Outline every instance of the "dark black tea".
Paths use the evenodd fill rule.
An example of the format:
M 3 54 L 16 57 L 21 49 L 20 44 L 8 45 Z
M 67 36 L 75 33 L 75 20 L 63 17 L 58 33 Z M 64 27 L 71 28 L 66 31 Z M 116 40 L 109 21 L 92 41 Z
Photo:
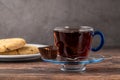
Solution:
M 78 31 L 74 31 L 74 30 L 71 32 L 67 31 L 69 32 L 65 31 L 56 31 L 58 30 L 54 31 L 54 41 L 55 45 L 58 49 L 59 55 L 63 57 L 72 58 L 72 59 L 82 57 L 87 57 L 91 47 L 91 42 L 92 38 L 91 31 L 82 31 L 84 32 L 80 31 L 82 32 Z

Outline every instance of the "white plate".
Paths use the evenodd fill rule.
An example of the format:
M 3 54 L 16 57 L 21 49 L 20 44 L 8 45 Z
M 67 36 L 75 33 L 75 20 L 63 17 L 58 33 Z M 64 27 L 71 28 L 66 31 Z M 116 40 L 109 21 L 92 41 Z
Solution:
M 32 60 L 40 58 L 40 53 L 36 53 L 38 54 L 34 54 L 20 55 L 0 55 L 0 61 L 21 61 Z M 28 44 L 26 45 L 30 45 L 38 47 L 44 47 L 48 45 L 36 44 Z

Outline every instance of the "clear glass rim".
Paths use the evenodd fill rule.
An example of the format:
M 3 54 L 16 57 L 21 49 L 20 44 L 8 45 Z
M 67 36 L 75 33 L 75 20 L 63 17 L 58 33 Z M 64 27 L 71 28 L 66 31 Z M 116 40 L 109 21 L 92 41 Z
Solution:
M 54 28 L 54 31 L 63 32 L 87 32 L 94 31 L 94 29 L 92 27 L 88 26 L 79 26 L 75 27 L 71 26 L 66 26 L 64 27 L 58 27 Z

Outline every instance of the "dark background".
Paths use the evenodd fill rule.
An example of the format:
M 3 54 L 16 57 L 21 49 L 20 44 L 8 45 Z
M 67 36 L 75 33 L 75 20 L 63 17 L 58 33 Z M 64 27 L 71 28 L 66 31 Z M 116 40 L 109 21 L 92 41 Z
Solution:
M 119 30 L 120 24 L 120 0 L 0 0 L 0 38 L 17 37 L 21 37 L 26 39 L 28 43 L 50 44 L 53 44 L 53 29 L 57 26 L 63 26 L 67 25 L 72 26 L 80 26 L 82 25 L 87 26 L 91 26 L 95 28 L 97 30 L 99 30 L 103 32 L 105 36 L 105 46 L 103 47 L 120 47 L 120 28 Z M 98 42 L 99 41 L 95 41 L 94 44 L 97 44 Z

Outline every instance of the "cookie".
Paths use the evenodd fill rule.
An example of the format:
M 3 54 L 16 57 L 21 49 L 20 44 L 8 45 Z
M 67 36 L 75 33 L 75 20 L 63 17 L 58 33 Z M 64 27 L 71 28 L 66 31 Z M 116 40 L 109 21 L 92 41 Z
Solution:
M 33 46 L 25 46 L 19 49 L 18 50 L 18 54 L 22 55 L 25 54 L 32 54 L 39 53 L 39 49 L 37 47 Z
M 18 54 L 17 50 L 13 50 L 13 51 L 4 52 L 0 52 L 0 55 L 17 55 Z
M 20 55 L 33 54 L 39 53 L 39 49 L 37 47 L 33 46 L 27 46 L 27 45 L 23 47 L 12 51 L 2 52 L 0 52 L 0 55 Z
M 15 50 L 22 47 L 26 44 L 26 41 L 24 39 L 20 38 L 9 38 L 7 39 L 0 39 L 0 52 L 4 52 L 8 51 Z

